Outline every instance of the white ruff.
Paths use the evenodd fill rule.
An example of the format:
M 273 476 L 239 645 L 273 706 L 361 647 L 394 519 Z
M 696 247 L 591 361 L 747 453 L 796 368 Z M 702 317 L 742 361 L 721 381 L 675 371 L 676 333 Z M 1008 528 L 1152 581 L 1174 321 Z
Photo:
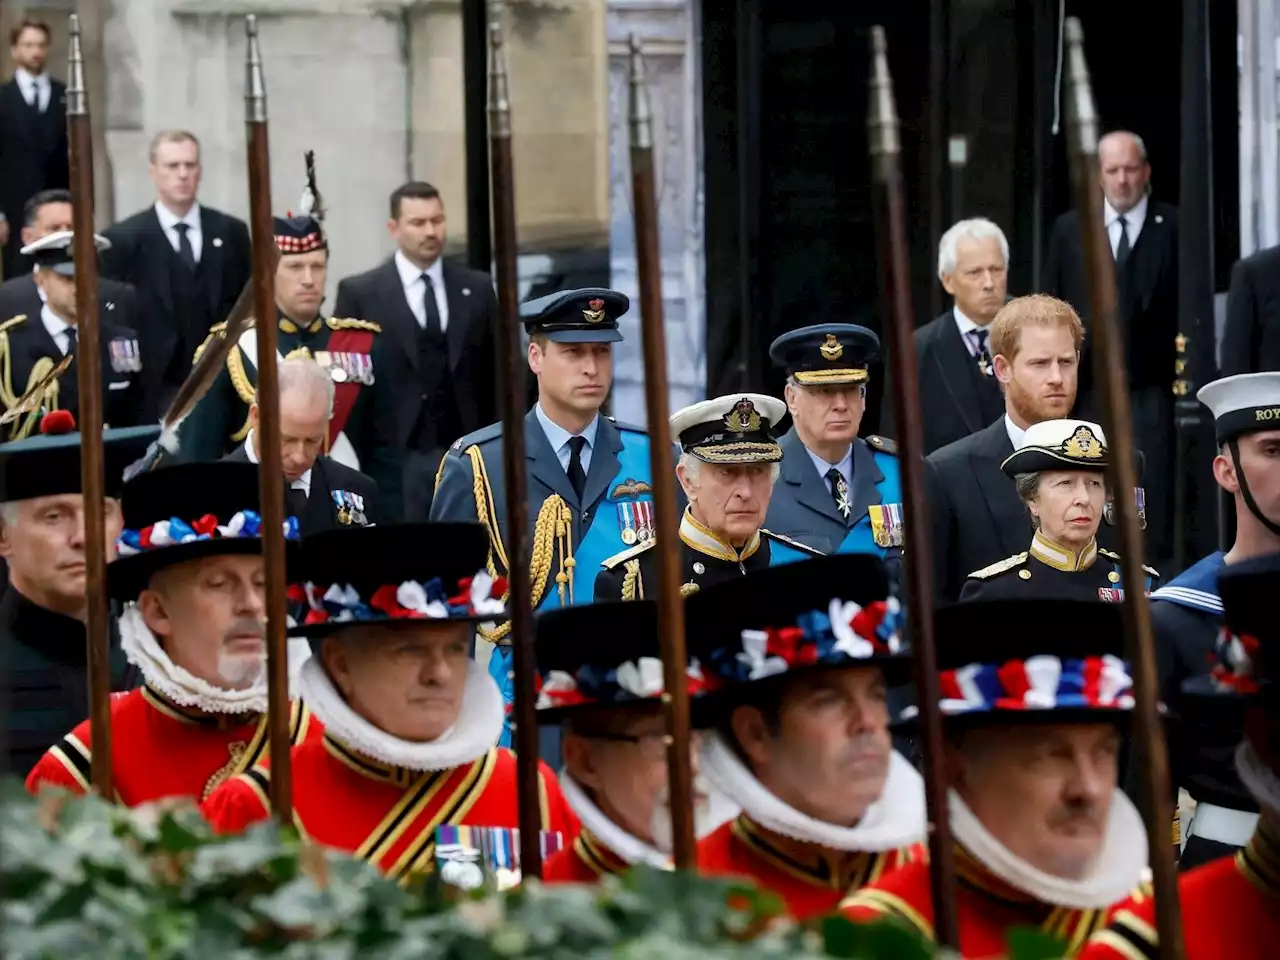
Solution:
M 1238 745 L 1235 755 L 1235 764 L 1242 783 L 1253 798 L 1273 816 L 1280 816 L 1280 777 L 1261 760 L 1251 744 L 1246 740 Z
M 1053 876 L 1020 859 L 994 837 L 953 790 L 949 795 L 949 808 L 953 835 L 972 855 L 998 878 L 1043 903 L 1073 909 L 1097 909 L 1109 907 L 1129 897 L 1147 875 L 1148 855 L 1146 829 L 1139 811 L 1118 787 L 1114 792 L 1101 854 L 1090 877 L 1077 881 Z
M 610 819 L 589 797 L 586 792 L 566 771 L 562 771 L 559 778 L 564 797 L 581 822 L 582 828 L 590 833 L 612 852 L 629 865 L 642 864 L 665 869 L 671 866 L 670 860 L 665 854 L 643 842 Z
M 700 770 L 712 787 L 737 805 L 758 824 L 783 836 L 830 849 L 853 852 L 882 852 L 906 847 L 924 840 L 926 831 L 925 802 L 922 777 L 896 750 L 891 752 L 889 770 L 881 797 L 869 806 L 856 827 L 843 827 L 818 820 L 789 806 L 762 785 L 718 734 L 705 734 L 700 759 Z
M 268 706 L 267 684 L 265 667 L 260 679 L 250 687 L 238 690 L 219 687 L 197 677 L 171 661 L 161 648 L 136 605 L 130 603 L 119 618 L 121 646 L 128 660 L 140 670 L 147 684 L 175 704 L 212 714 L 266 713 Z
M 356 713 L 345 701 L 323 669 L 318 657 L 311 657 L 302 667 L 299 674 L 299 695 L 329 734 L 351 749 L 375 761 L 419 771 L 447 770 L 475 761 L 496 745 L 502 732 L 505 714 L 501 692 L 489 674 L 471 660 L 462 699 L 462 708 L 454 724 L 435 740 L 424 743 L 411 742 L 390 735 Z

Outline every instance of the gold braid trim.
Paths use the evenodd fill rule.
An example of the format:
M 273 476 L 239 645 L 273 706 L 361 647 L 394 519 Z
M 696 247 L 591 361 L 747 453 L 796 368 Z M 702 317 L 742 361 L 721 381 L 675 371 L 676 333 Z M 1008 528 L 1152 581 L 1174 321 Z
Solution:
M 13 440 L 26 439 L 36 429 L 45 412 L 58 409 L 59 387 L 58 379 L 54 379 L 45 390 L 41 403 L 21 420 L 20 425 L 16 427 L 12 436 Z M 23 395 L 30 391 L 51 372 L 55 365 L 54 361 L 47 357 L 40 357 L 32 367 Z M 7 368 L 5 380 L 9 380 L 10 372 Z M 6 352 L 6 369 L 8 357 Z
M 19 325 L 27 319 L 26 314 L 20 314 L 0 324 L 0 355 L 2 355 L 2 374 L 0 374 L 0 401 L 7 410 L 18 403 L 19 397 L 12 388 L 11 375 L 11 354 L 8 330 Z
M 234 389 L 239 397 L 246 405 L 250 406 L 254 403 L 255 395 L 255 390 L 248 377 L 244 365 L 241 348 L 237 345 L 230 350 L 227 357 L 226 366 Z M 232 442 L 237 443 L 241 442 L 245 439 L 250 428 L 250 418 L 246 413 L 246 420 L 240 429 L 230 437 Z
M 327 327 L 334 330 L 352 329 L 378 333 L 382 333 L 382 328 L 378 323 L 360 319 L 331 317 L 326 320 Z
M 621 589 L 621 600 L 630 601 L 644 598 L 643 586 L 640 574 L 640 563 L 638 558 L 624 562 L 624 576 Z

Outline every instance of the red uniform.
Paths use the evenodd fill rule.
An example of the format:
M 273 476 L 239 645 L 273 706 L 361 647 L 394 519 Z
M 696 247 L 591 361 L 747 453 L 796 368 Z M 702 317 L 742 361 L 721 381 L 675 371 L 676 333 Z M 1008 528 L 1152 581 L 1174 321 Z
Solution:
M 744 814 L 722 825 L 699 842 L 697 852 L 698 868 L 703 874 L 737 876 L 752 879 L 760 887 L 783 898 L 790 916 L 800 920 L 833 912 L 846 895 L 918 855 L 915 850 L 899 850 L 882 853 L 859 852 L 841 853 L 779 835 L 760 826 Z
M 208 714 L 178 706 L 147 686 L 112 697 L 111 710 L 113 782 L 117 801 L 128 807 L 169 797 L 191 797 L 199 802 L 208 798 L 222 783 L 247 769 L 268 755 L 268 727 L 265 715 L 241 714 Z M 26 778 L 26 789 L 34 794 L 46 783 L 84 794 L 90 790 L 91 778 L 90 721 L 86 720 L 45 753 Z M 291 722 L 292 743 L 320 736 L 321 726 L 299 702 L 295 702 Z
M 1280 949 L 1280 830 L 1262 817 L 1249 844 L 1232 856 L 1224 857 L 1179 875 L 1179 892 L 1187 960 L 1272 960 Z M 1154 916 L 1154 900 L 1149 896 L 1135 896 L 1118 907 L 1108 927 L 1093 936 L 1078 960 L 1158 960 L 1159 955 Z
M 516 761 L 512 751 L 495 747 L 473 762 L 444 771 L 417 771 L 381 763 L 353 752 L 330 735 L 298 745 L 292 754 L 294 821 L 304 836 L 320 845 L 344 851 L 379 866 L 388 875 L 399 878 L 434 871 L 436 829 L 443 824 L 518 828 Z M 218 832 L 234 833 L 270 816 L 268 767 L 264 763 L 228 781 L 204 805 L 205 816 Z M 540 763 L 542 830 L 560 832 L 565 843 L 575 835 L 579 824 L 564 799 L 554 774 Z
M 565 846 L 546 860 L 543 866 L 543 881 L 547 883 L 594 883 L 604 875 L 625 873 L 632 866 L 618 856 L 587 830 L 583 829 L 572 843 Z
M 1005 957 L 1007 932 L 1013 927 L 1033 927 L 1066 943 L 1065 957 L 1074 956 L 1092 933 L 1104 926 L 1110 910 L 1078 910 L 1046 904 L 998 879 L 963 849 L 956 850 L 957 881 L 956 892 L 961 956 L 974 960 Z M 930 883 L 930 871 L 926 855 L 887 874 L 843 901 L 840 911 L 854 921 L 875 921 L 890 917 L 899 919 L 932 941 L 935 935 Z

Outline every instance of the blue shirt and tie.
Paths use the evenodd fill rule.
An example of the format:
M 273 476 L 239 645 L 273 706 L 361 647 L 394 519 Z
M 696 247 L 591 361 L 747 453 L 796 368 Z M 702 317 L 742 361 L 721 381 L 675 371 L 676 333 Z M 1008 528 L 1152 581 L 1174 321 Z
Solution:
M 584 481 L 589 470 L 599 422 L 599 414 L 578 434 L 573 434 L 556 424 L 547 416 L 539 402 L 535 406 L 535 415 L 557 457 L 559 463 L 572 480 L 571 465 L 575 438 L 580 438 L 580 447 L 579 458 Z

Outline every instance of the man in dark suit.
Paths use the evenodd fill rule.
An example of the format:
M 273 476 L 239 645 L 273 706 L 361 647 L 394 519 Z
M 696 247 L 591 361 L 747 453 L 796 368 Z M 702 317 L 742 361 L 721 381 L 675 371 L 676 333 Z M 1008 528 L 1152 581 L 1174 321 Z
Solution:
M 277 367 L 280 391 L 281 461 L 286 487 L 286 513 L 297 518 L 302 536 L 353 525 L 374 525 L 381 519 L 377 484 L 369 477 L 322 454 L 335 400 L 334 385 L 326 369 L 308 358 L 296 357 L 281 362 Z M 250 429 L 244 443 L 223 459 L 258 463 L 261 452 L 258 427 L 259 408 L 256 400 L 250 409 Z
M 1159 568 L 1171 555 L 1172 502 L 1170 478 L 1174 472 L 1173 384 L 1178 330 L 1177 277 L 1177 208 L 1150 197 L 1150 167 L 1141 137 L 1127 131 L 1107 133 L 1099 142 L 1099 167 L 1105 223 L 1115 262 L 1118 318 L 1124 343 L 1136 445 L 1143 451 L 1147 473 L 1152 479 L 1146 494 L 1148 555 Z M 1078 216 L 1073 210 L 1059 217 L 1052 232 L 1045 269 L 1044 291 L 1073 305 L 1088 323 L 1089 299 Z M 1079 416 L 1096 421 L 1102 415 L 1093 393 L 1091 356 L 1087 344 L 1081 359 Z
M 339 282 L 334 315 L 359 318 L 379 324 L 385 344 L 385 363 L 396 391 L 396 447 L 403 457 L 404 518 L 409 521 L 424 521 L 430 512 L 434 481 L 444 454 L 451 443 L 497 419 L 495 337 L 498 306 L 489 274 L 444 263 L 441 259 L 446 237 L 445 212 L 438 190 L 425 182 L 410 182 L 391 193 L 388 228 L 398 247 L 395 255 L 376 268 Z
M 103 258 L 103 275 L 132 284 L 141 295 L 146 326 L 139 331 L 145 352 L 144 369 L 148 370 L 147 387 L 157 409 L 164 410 L 190 371 L 193 354 L 215 323 L 223 321 L 251 275 L 250 241 L 246 225 L 238 219 L 198 203 L 197 196 L 201 173 L 198 139 L 187 131 L 163 131 L 153 138 L 150 151 L 150 171 L 157 198 L 155 204 L 108 228 L 105 234 L 113 245 Z
M 25 209 L 21 236 L 24 244 L 31 244 L 52 234 L 72 231 L 71 195 L 66 189 L 40 191 L 28 200 Z M 103 329 L 123 329 L 135 332 L 143 327 L 139 314 L 138 298 L 132 286 L 104 278 L 99 279 L 99 307 Z M 26 271 L 0 285 L 0 323 L 23 314 L 30 319 L 41 315 L 46 296 L 37 283 L 33 272 Z M 140 422 L 149 422 L 158 419 L 160 413 L 142 388 Z
M 1271 247 L 1254 253 L 1236 263 L 1232 271 L 1227 301 L 1226 320 L 1221 349 L 1221 376 L 1280 370 L 1280 247 Z
M 1001 418 L 1005 406 L 994 373 L 989 340 L 990 324 L 1006 300 L 1009 247 L 1001 228 L 989 220 L 978 218 L 959 221 L 945 232 L 939 243 L 938 277 L 954 301 L 954 307 L 914 332 L 917 359 L 926 455 L 952 442 L 976 432 Z
M 925 478 L 933 531 L 935 589 L 940 601 L 955 602 L 968 574 L 1026 549 L 1033 535 L 1032 523 L 1011 479 L 1002 472 L 1001 465 L 1019 444 L 1023 433 L 1034 423 L 1068 416 L 1076 399 L 1078 360 L 1084 333 L 1082 322 L 1068 304 L 1047 296 L 1035 295 L 1015 299 L 1002 308 L 991 325 L 991 347 L 995 375 L 1004 390 L 1005 414 L 986 428 L 933 452 L 925 460 Z
M 16 65 L 14 78 L 0 86 L 0 210 L 3 214 L 4 278 L 15 278 L 30 269 L 30 262 L 24 260 L 20 251 L 24 243 L 20 236 L 24 205 L 31 196 L 42 190 L 69 187 L 68 149 L 64 84 L 49 77 L 45 71 L 50 35 L 48 26 L 36 20 L 24 19 L 10 31 L 11 55 Z
M 45 301 L 33 315 L 19 315 L 0 324 L 0 404 L 8 411 L 50 374 L 64 358 L 78 356 L 78 338 L 73 233 L 66 231 L 50 234 L 21 250 L 34 259 L 36 266 L 34 277 Z M 142 422 L 141 354 L 136 332 L 105 320 L 99 331 L 101 364 L 104 424 L 115 427 L 135 426 Z M 22 439 L 38 426 L 43 410 L 64 409 L 78 417 L 78 376 L 74 358 L 64 372 L 43 388 L 40 406 L 16 420 L 0 434 L 5 439 Z M 103 249 L 108 241 L 96 236 L 98 249 Z

